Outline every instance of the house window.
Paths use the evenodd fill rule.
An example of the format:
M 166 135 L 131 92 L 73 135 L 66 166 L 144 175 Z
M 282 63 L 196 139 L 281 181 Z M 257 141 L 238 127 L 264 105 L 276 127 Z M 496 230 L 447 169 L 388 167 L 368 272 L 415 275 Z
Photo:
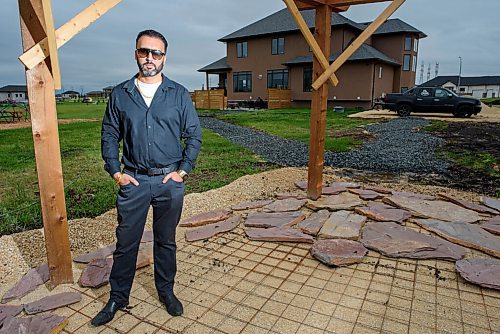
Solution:
M 403 71 L 409 71 L 411 66 L 411 55 L 405 54 L 403 60 Z
M 496 97 L 496 93 L 494 91 L 492 94 L 492 98 L 495 98 Z
M 413 58 L 412 67 L 412 71 L 415 72 L 416 72 L 417 62 L 417 56 L 414 55 Z
M 412 49 L 412 37 L 408 36 L 406 38 L 405 36 L 405 41 L 404 50 L 407 51 L 411 51 Z
M 379 75 L 378 76 L 380 80 L 382 78 L 382 74 L 383 68 L 381 65 L 379 68 Z
M 482 93 L 482 98 L 487 98 L 487 92 L 483 92 L 485 93 Z
M 419 39 L 415 38 L 413 48 L 414 52 L 418 52 L 418 49 Z
M 234 92 L 251 92 L 252 90 L 252 72 L 235 72 L 233 75 L 233 88 Z
M 303 70 L 303 91 L 306 92 L 311 92 L 312 90 L 312 67 L 304 67 Z
M 285 41 L 284 37 L 279 37 L 281 38 L 273 38 L 272 41 L 272 53 L 273 55 L 284 54 L 285 50 Z
M 246 58 L 248 55 L 248 43 L 246 42 L 238 42 L 237 44 L 236 42 L 237 50 L 237 57 L 240 58 Z
M 269 70 L 267 76 L 268 89 L 269 88 L 278 88 L 287 89 L 288 87 L 288 71 L 289 70 L 286 69 L 282 70 Z

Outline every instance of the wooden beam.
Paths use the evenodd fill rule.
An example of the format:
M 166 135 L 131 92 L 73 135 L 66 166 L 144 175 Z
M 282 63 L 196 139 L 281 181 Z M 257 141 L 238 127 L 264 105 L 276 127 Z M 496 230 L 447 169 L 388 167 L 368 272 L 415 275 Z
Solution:
M 51 0 L 42 0 L 42 5 L 44 17 L 45 25 L 45 30 L 47 37 L 47 42 L 49 51 L 51 68 L 52 76 L 54 80 L 54 86 L 56 90 L 61 88 L 61 80 L 59 63 L 58 56 L 55 33 L 54 22 L 52 12 Z
M 42 62 L 30 70 L 26 70 L 26 77 L 32 126 L 37 171 L 39 184 L 47 257 L 51 282 L 53 286 L 63 283 L 73 283 L 72 264 L 65 201 L 59 140 L 58 131 L 53 77 L 46 62 Z M 47 36 L 44 30 L 45 25 L 42 4 L 42 0 L 18 0 L 20 15 L 23 50 L 27 50 Z
M 317 2 L 313 0 L 295 0 L 295 2 L 299 10 L 303 10 L 314 9 L 318 6 Z M 349 7 L 350 6 L 337 6 L 333 7 L 332 5 L 332 11 L 336 12 L 340 12 L 347 11 Z
M 312 85 L 312 88 L 316 90 L 320 88 L 332 74 L 336 72 L 348 59 L 381 25 L 406 1 L 404 0 L 394 0 L 356 39 L 355 39 L 329 67 Z
M 123 0 L 98 0 L 78 14 L 55 31 L 55 36 L 57 48 L 61 47 L 72 38 L 99 18 Z M 29 69 L 31 69 L 45 59 L 49 54 L 48 39 L 44 38 L 28 49 L 19 57 L 20 61 Z
M 307 9 L 316 8 L 314 7 L 325 5 L 331 6 L 334 10 L 335 7 L 340 7 L 353 5 L 364 4 L 375 3 L 379 2 L 390 1 L 391 0 L 296 0 L 299 6 L 297 7 L 301 8 L 301 6 L 308 7 Z M 300 1 L 300 6 L 299 4 Z
M 328 84 L 325 82 L 319 89 L 312 92 L 310 133 L 309 157 L 308 172 L 308 183 L 307 194 L 309 198 L 315 200 L 321 196 L 322 190 L 322 184 L 324 157 L 325 132 L 328 94 Z M 315 28 L 315 37 L 320 47 L 323 54 L 330 54 L 331 34 L 331 15 L 332 11 L 331 7 L 326 5 L 316 8 Z M 316 79 L 323 70 L 321 63 L 315 56 L 313 62 L 313 75 Z
M 294 19 L 307 42 L 313 52 L 314 56 L 319 60 L 320 64 L 325 71 L 330 65 L 329 58 L 329 54 L 324 54 L 321 49 L 321 48 L 311 32 L 308 26 L 303 17 L 299 11 L 294 1 L 295 0 L 283 0 L 287 6 Z M 337 77 L 333 74 L 330 78 L 331 83 L 335 86 L 337 86 L 339 82 Z

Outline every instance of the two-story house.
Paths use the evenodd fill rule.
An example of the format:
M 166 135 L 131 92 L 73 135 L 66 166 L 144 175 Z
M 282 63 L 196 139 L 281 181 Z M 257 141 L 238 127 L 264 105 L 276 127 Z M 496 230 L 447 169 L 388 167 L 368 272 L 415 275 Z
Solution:
M 27 100 L 28 97 L 27 92 L 27 86 L 25 85 L 7 85 L 0 88 L 0 101 L 8 100 L 11 101 L 23 101 Z
M 291 90 L 292 106 L 310 107 L 311 97 L 312 71 L 313 54 L 288 10 L 283 9 L 265 18 L 240 29 L 218 40 L 227 44 L 227 56 L 198 70 L 207 74 L 215 74 L 219 75 L 218 86 L 227 90 L 228 101 L 242 101 L 260 98 L 267 100 L 267 88 L 285 88 Z M 336 74 L 340 82 L 338 86 L 329 89 L 329 105 L 357 106 L 367 108 L 371 107 L 373 100 L 384 93 L 399 92 L 414 86 L 416 73 L 419 39 L 426 37 L 423 32 L 398 19 L 391 19 L 386 22 L 356 51 Z M 331 62 L 367 27 L 369 23 L 357 23 L 337 13 L 332 13 Z M 314 31 L 315 10 L 302 11 L 303 16 L 310 29 Z

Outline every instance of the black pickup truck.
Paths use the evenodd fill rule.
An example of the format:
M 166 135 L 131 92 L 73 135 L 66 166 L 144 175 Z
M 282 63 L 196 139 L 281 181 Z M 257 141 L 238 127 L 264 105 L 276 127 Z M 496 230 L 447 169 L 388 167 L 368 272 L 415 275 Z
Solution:
M 381 107 L 397 112 L 399 116 L 408 116 L 413 112 L 440 113 L 451 113 L 456 117 L 468 117 L 477 114 L 481 111 L 481 104 L 479 100 L 471 97 L 462 97 L 458 96 L 453 92 L 447 89 L 440 87 L 423 87 L 419 86 L 411 89 L 401 94 L 387 94 L 382 100 Z

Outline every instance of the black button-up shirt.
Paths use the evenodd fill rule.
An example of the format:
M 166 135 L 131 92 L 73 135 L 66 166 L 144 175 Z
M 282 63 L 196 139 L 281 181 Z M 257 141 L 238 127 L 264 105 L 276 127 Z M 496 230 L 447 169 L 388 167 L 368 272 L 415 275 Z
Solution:
M 201 147 L 201 127 L 189 93 L 186 88 L 162 75 L 163 79 L 152 100 L 150 107 L 147 106 L 135 85 L 136 76 L 116 86 L 111 93 L 103 120 L 101 134 L 101 143 L 102 157 L 105 162 L 105 169 L 111 176 L 120 170 L 119 149 L 120 141 L 123 141 L 123 147 L 122 162 L 125 166 L 141 170 L 152 168 L 161 168 L 174 163 L 180 163 L 179 168 L 189 173 L 193 167 Z

